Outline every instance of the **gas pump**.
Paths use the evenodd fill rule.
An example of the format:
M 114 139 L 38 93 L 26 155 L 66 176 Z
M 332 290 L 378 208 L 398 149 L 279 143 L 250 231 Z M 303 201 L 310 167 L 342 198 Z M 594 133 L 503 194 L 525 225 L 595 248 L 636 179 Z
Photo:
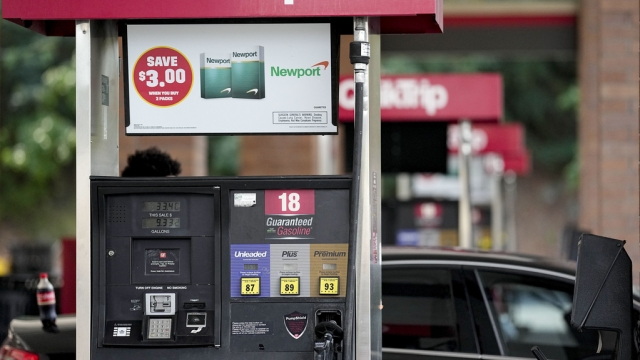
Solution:
M 94 290 L 92 308 L 93 338 L 92 359 L 184 358 L 309 359 L 316 353 L 319 359 L 342 359 L 343 326 L 353 326 L 344 316 L 349 283 L 347 275 L 353 261 L 349 256 L 349 208 L 351 179 L 347 177 L 279 178 L 180 178 L 144 179 L 93 177 L 92 182 L 92 245 Z
M 213 5 L 209 2 L 167 2 L 158 7 L 141 0 L 82 1 L 65 0 L 55 9 L 47 0 L 3 0 L 2 17 L 46 35 L 76 36 L 76 155 L 77 321 L 76 354 L 79 359 L 376 359 L 381 357 L 380 222 L 380 35 L 442 32 L 442 0 L 406 1 L 391 6 L 366 0 L 313 2 L 289 0 L 238 0 Z M 358 168 L 349 178 L 336 176 L 237 178 L 118 178 L 119 126 L 128 136 L 201 135 L 337 135 L 338 36 L 351 34 L 355 36 L 354 52 L 359 95 Z

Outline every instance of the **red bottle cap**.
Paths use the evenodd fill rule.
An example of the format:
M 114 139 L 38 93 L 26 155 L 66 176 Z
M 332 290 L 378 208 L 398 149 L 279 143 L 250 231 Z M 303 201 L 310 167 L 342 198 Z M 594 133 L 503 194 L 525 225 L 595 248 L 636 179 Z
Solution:
M 40 279 L 48 278 L 48 274 L 45 272 L 41 272 L 43 273 L 39 273 L 41 274 L 39 275 Z

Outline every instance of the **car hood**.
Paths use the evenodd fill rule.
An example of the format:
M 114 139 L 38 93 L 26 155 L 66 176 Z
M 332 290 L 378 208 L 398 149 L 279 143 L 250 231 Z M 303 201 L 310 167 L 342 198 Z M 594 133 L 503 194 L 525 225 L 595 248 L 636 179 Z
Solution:
M 54 333 L 50 333 L 43 330 L 42 323 L 38 317 L 25 316 L 17 318 L 11 321 L 9 332 L 9 336 L 12 343 L 19 347 L 32 352 L 53 354 L 54 353 L 74 353 L 76 345 L 76 316 L 61 316 L 57 318 L 56 323 L 60 332 Z

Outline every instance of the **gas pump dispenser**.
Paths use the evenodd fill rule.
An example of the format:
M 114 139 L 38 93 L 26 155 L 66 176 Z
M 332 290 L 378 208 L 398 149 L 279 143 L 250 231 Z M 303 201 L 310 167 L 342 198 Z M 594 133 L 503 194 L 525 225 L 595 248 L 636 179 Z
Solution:
M 54 8 L 48 0 L 3 0 L 2 17 L 45 35 L 76 37 L 76 119 L 77 359 L 167 359 L 381 359 L 380 218 L 380 64 L 381 34 L 418 34 L 442 32 L 442 0 L 397 1 L 392 7 L 383 2 L 327 0 L 321 2 L 292 0 L 239 0 L 215 3 L 205 1 L 152 3 L 140 0 L 63 0 Z M 354 172 L 346 178 L 333 175 L 241 178 L 118 178 L 119 128 L 128 136 L 203 135 L 337 135 L 337 116 L 338 90 L 340 36 L 353 34 L 350 56 L 356 82 Z
M 345 177 L 281 178 L 184 178 L 140 179 L 96 177 L 92 179 L 92 256 L 95 260 L 92 269 L 93 290 L 92 319 L 95 344 L 91 359 L 187 358 L 298 359 L 339 359 L 344 325 L 345 297 L 349 285 L 347 275 L 353 261 L 349 256 L 349 199 L 351 179 Z

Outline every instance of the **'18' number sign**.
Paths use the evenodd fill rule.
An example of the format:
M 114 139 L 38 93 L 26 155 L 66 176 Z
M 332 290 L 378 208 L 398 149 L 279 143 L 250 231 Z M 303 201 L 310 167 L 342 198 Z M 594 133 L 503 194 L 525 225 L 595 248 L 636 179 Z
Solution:
M 314 190 L 301 190 L 265 190 L 265 214 L 273 215 L 282 214 L 289 214 L 310 215 L 315 213 L 315 197 Z

